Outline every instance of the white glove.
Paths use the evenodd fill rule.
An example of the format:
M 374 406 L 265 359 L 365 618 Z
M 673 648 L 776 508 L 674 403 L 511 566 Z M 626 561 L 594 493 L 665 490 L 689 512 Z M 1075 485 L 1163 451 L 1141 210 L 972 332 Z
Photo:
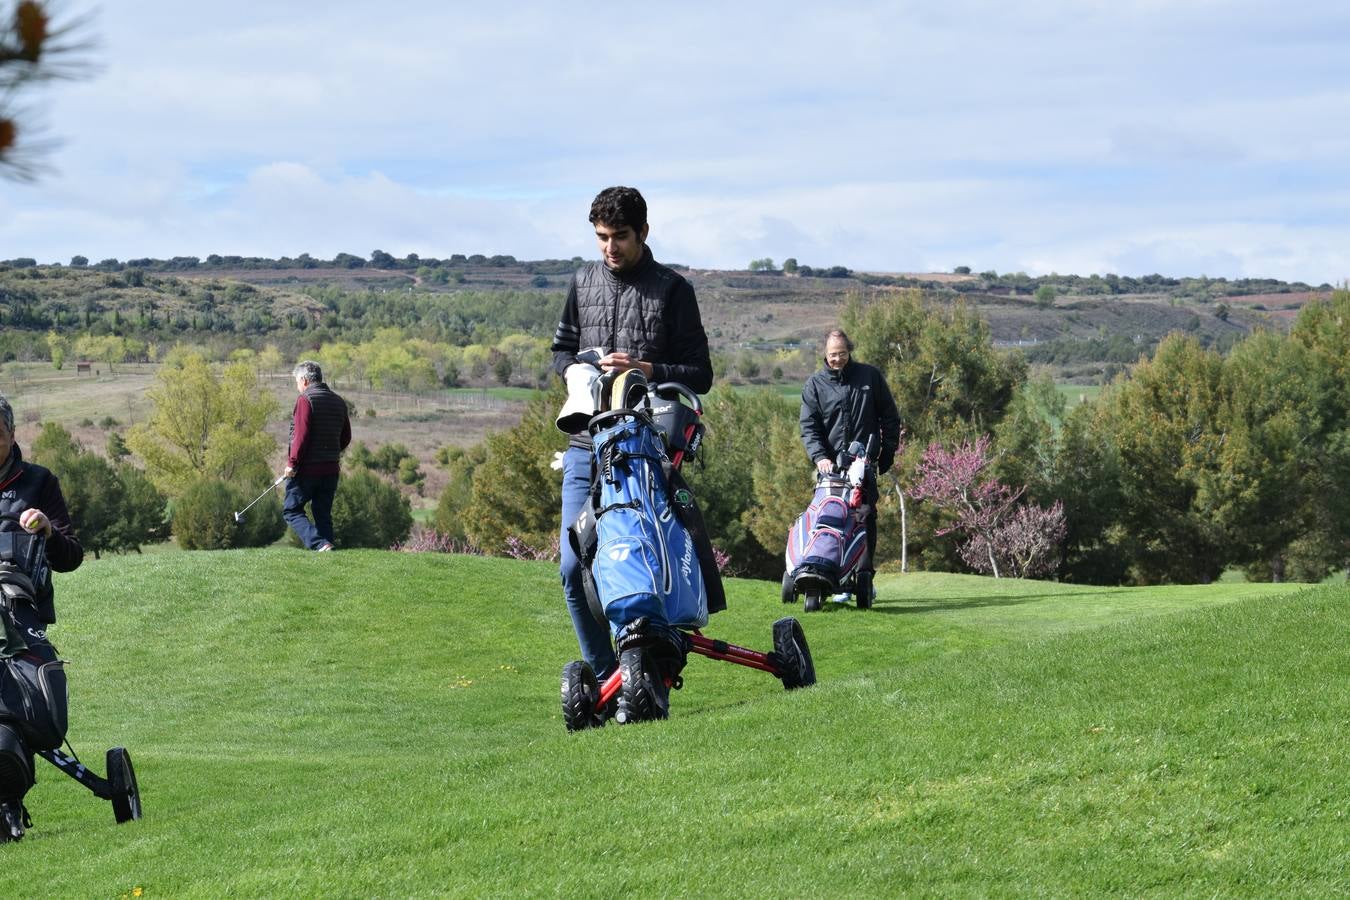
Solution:
M 862 457 L 858 457 L 853 460 L 849 467 L 847 475 L 849 483 L 856 487 L 860 487 L 864 480 L 866 469 L 866 460 Z
M 550 468 L 559 471 L 563 468 L 563 463 L 564 451 L 557 451 L 553 454 L 553 458 L 550 464 Z

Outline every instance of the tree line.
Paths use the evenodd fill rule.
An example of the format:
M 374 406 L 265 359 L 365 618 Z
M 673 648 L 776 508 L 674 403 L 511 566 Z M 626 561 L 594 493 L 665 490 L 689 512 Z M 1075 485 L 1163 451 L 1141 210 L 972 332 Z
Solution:
M 882 479 L 880 560 L 894 566 L 903 558 L 929 570 L 1008 570 L 1094 584 L 1192 583 L 1214 580 L 1228 567 L 1242 567 L 1250 578 L 1318 580 L 1350 562 L 1350 428 L 1350 291 L 1337 290 L 1329 301 L 1308 305 L 1289 334 L 1258 331 L 1224 355 L 1181 333 L 1165 338 L 1154 357 L 1137 359 L 1096 400 L 1067 411 L 1065 398 L 1048 379 L 1032 378 L 1021 355 L 992 350 L 985 324 L 960 306 L 937 306 L 917 292 L 851 302 L 840 323 L 855 337 L 857 358 L 882 368 L 902 411 L 905 443 L 891 479 Z M 708 434 L 702 463 L 688 472 L 716 543 L 737 573 L 772 578 L 782 573 L 782 548 L 790 525 L 810 499 L 810 468 L 797 433 L 796 405 L 767 390 L 739 391 L 720 384 L 705 399 Z M 507 537 L 540 548 L 557 542 L 557 478 L 548 463 L 565 442 L 552 423 L 562 393 L 556 388 L 534 400 L 520 424 L 473 449 L 446 451 L 441 460 L 453 475 L 436 513 L 436 527 L 491 551 L 506 552 Z M 998 513 L 992 520 L 943 499 L 942 478 L 951 483 L 961 465 Z M 1018 568 L 1019 555 L 1032 552 L 1038 562 Z
M 961 304 L 945 305 L 918 291 L 852 297 L 839 323 L 855 337 L 856 357 L 882 369 L 902 412 L 905 441 L 891 478 L 882 480 L 880 561 L 935 570 L 973 568 L 1015 574 L 1043 573 L 1074 581 L 1112 584 L 1208 581 L 1235 565 L 1256 578 L 1318 580 L 1350 559 L 1350 406 L 1350 290 L 1306 306 L 1288 333 L 1257 331 L 1223 354 L 1184 333 L 1173 334 L 1122 372 L 1097 400 L 1067 410 L 1063 394 L 1046 378 L 1033 378 L 1022 354 L 993 348 L 986 323 Z M 257 377 L 260 358 L 282 359 L 274 348 L 242 354 L 220 369 L 190 347 L 167 353 L 151 398 L 155 413 L 127 434 L 125 445 L 144 465 L 144 476 L 176 512 L 167 520 L 183 542 L 189 510 L 205 503 L 217 532 L 204 545 L 245 545 L 277 538 L 224 524 L 220 513 L 266 485 L 277 446 L 262 426 L 280 411 Z M 779 574 L 786 532 L 811 495 L 811 470 L 797 434 L 796 404 L 769 389 L 743 390 L 722 382 L 706 398 L 707 437 L 702 460 L 688 471 L 716 542 L 736 573 L 772 578 Z M 562 399 L 560 384 L 548 378 L 518 425 L 466 450 L 443 450 L 438 460 L 452 475 L 435 513 L 438 530 L 487 552 L 548 554 L 557 541 L 557 474 L 549 464 L 565 442 L 552 423 Z M 361 344 L 325 344 L 316 353 L 333 375 L 386 383 L 446 378 L 435 366 L 464 365 L 466 350 L 405 337 L 391 330 Z M 39 447 L 82 497 L 82 484 L 100 485 L 110 508 L 134 508 L 126 496 L 154 497 L 130 480 L 120 452 L 105 472 L 54 431 Z M 417 477 L 393 452 L 368 452 L 365 504 L 391 509 L 392 533 L 401 530 L 397 484 Z M 519 337 L 492 349 L 547 367 L 546 344 Z M 958 493 L 983 497 L 979 506 L 949 502 L 960 476 L 968 479 Z M 113 531 L 99 549 L 118 550 L 136 542 Z M 389 504 L 370 493 L 380 486 L 394 493 Z M 1016 562 L 1038 546 L 1036 566 Z

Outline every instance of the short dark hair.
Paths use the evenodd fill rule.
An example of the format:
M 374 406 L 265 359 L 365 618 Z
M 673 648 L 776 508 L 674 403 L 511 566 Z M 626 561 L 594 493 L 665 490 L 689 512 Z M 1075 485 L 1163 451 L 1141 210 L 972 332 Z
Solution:
M 836 338 L 842 339 L 847 349 L 851 354 L 854 349 L 854 345 L 847 333 L 840 329 L 831 330 L 826 336 L 825 341 L 826 345 L 831 339 Z
M 14 430 L 14 420 L 12 407 L 5 397 L 0 396 L 0 420 L 4 425 L 7 431 L 12 435 Z
M 615 186 L 604 189 L 594 199 L 590 209 L 589 220 L 592 225 L 600 223 L 613 227 L 628 227 L 640 232 L 647 223 L 647 206 L 645 200 L 637 189 L 623 186 Z

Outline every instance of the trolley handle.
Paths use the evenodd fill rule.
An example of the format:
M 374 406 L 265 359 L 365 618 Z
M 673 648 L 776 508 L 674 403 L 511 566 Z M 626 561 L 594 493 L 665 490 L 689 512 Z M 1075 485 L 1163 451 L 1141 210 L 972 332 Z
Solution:
M 655 392 L 670 391 L 677 393 L 682 397 L 688 400 L 695 413 L 700 416 L 704 413 L 701 401 L 698 395 L 694 391 L 684 384 L 676 382 L 665 382 L 655 386 Z

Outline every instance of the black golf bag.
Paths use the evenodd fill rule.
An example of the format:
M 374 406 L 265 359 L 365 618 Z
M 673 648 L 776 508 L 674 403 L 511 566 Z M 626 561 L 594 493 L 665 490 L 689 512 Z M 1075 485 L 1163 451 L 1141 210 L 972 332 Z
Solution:
M 44 633 L 45 622 L 39 607 L 50 604 L 50 571 L 46 563 L 44 538 L 26 532 L 0 531 L 0 676 L 0 801 L 21 800 L 33 783 L 33 753 L 58 749 L 65 738 L 67 727 L 67 685 L 62 661 Z
M 130 756 L 124 747 L 113 747 L 106 752 L 107 778 L 99 776 L 73 754 L 61 751 L 68 727 L 68 698 L 64 664 L 46 635 L 45 626 L 55 620 L 50 570 L 45 553 L 45 538 L 18 528 L 14 519 L 0 519 L 0 843 L 20 839 L 31 824 L 23 799 L 35 781 L 34 758 L 39 755 L 100 798 L 111 802 L 117 823 L 142 818 L 140 795 Z

